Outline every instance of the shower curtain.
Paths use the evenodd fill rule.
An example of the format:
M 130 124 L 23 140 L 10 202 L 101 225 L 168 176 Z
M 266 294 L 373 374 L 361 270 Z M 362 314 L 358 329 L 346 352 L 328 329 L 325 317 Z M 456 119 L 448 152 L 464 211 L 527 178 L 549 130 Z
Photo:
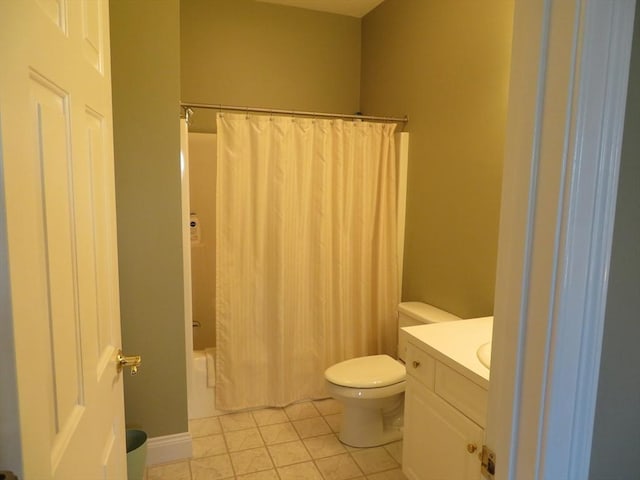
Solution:
M 364 122 L 218 113 L 218 134 L 216 290 L 217 341 L 216 408 L 230 410 L 266 406 L 282 406 L 305 399 L 326 397 L 323 372 L 330 365 L 352 357 L 382 353 L 395 354 L 397 339 L 395 312 L 398 301 L 396 226 L 397 185 L 394 134 L 395 125 Z

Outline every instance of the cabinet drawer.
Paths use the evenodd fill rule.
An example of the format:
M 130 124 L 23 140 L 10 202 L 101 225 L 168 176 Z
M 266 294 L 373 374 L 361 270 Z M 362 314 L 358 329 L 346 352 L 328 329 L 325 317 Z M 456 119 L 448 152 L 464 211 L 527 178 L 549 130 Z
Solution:
M 445 400 L 479 425 L 485 428 L 487 411 L 488 392 L 484 389 L 457 372 L 439 362 L 438 361 L 435 371 L 435 392 Z
M 407 374 L 412 376 L 431 390 L 434 391 L 435 365 L 436 363 L 434 359 L 426 353 L 411 344 L 407 344 L 406 366 Z

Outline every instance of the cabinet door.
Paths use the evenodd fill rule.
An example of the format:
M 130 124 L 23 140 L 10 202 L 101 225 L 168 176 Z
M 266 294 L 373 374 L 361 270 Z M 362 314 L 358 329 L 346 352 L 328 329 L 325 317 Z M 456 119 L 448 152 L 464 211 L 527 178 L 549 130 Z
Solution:
M 403 471 L 410 480 L 476 480 L 480 478 L 480 462 L 479 455 L 483 439 L 483 429 L 414 379 L 408 377 L 405 398 L 405 409 L 403 459 Z M 468 449 L 468 445 L 475 445 L 476 450 L 470 453 Z

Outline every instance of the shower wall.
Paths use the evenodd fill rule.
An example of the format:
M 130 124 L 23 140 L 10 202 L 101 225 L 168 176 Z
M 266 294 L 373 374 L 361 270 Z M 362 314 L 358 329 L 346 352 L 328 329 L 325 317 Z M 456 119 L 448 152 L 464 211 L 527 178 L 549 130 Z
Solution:
M 216 161 L 217 135 L 208 133 L 189 133 L 189 167 L 190 189 L 191 227 L 191 262 L 193 322 L 193 349 L 200 350 L 215 346 L 216 339 L 215 330 L 215 271 L 216 177 Z

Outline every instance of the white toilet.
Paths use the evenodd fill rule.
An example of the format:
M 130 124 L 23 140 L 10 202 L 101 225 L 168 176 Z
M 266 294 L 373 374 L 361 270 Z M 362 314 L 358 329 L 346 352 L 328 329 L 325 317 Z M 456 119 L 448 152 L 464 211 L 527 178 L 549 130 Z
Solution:
M 416 325 L 458 320 L 461 318 L 430 305 L 419 302 L 405 302 L 398 305 L 398 353 L 400 362 L 387 355 L 377 355 L 355 358 L 341 362 L 328 368 L 325 372 L 327 391 L 334 398 L 343 404 L 343 414 L 339 437 L 342 443 L 355 447 L 370 447 L 382 445 L 401 439 L 404 407 L 404 396 L 406 373 L 404 362 L 407 340 L 406 333 L 400 328 Z

